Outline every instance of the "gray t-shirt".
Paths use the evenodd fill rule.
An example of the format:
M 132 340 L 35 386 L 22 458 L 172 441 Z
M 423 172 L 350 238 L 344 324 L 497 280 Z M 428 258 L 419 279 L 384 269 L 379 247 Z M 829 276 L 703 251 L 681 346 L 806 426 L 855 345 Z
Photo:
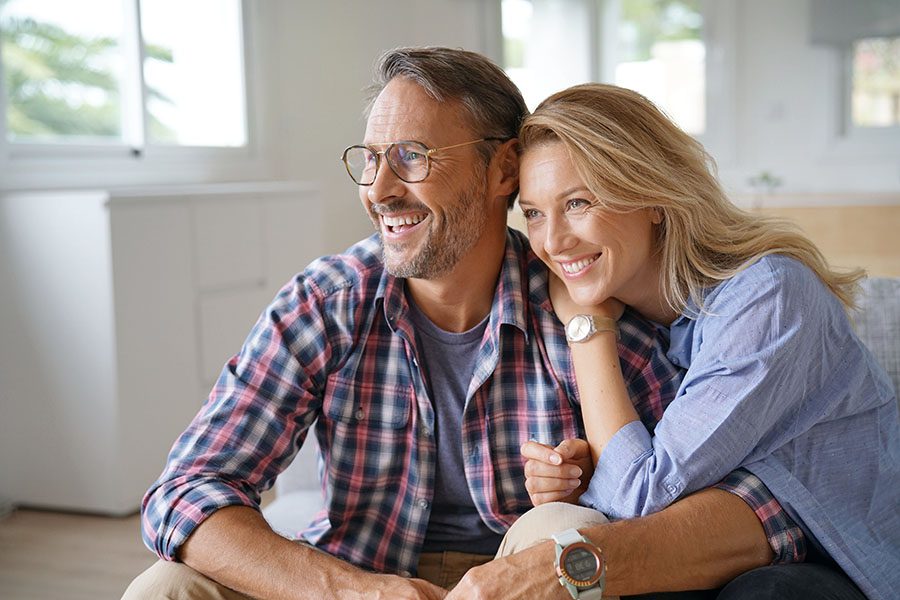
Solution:
M 435 439 L 438 452 L 433 504 L 423 548 L 423 552 L 456 551 L 492 555 L 496 553 L 502 537 L 488 528 L 479 515 L 472 499 L 464 473 L 461 426 L 468 388 L 474 372 L 475 361 L 488 321 L 488 316 L 472 329 L 461 333 L 446 332 L 432 323 L 409 298 L 412 319 L 416 328 L 417 344 L 420 350 L 419 362 L 435 412 Z

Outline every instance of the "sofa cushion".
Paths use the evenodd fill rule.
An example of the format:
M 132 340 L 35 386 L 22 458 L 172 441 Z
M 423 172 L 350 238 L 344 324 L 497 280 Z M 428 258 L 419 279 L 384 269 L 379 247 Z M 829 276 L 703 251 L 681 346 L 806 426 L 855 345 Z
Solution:
M 900 390 L 900 278 L 880 278 L 872 277 L 861 281 L 862 293 L 859 299 L 859 308 L 853 316 L 854 325 L 859 336 L 888 374 L 893 383 L 895 391 Z

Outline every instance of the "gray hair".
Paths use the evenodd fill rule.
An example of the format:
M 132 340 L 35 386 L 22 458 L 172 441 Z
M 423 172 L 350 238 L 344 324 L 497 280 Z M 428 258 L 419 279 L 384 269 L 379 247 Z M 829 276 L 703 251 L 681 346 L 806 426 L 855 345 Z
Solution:
M 439 102 L 454 100 L 460 102 L 476 135 L 506 139 L 516 138 L 523 119 L 529 112 L 520 91 L 500 67 L 481 54 L 465 50 L 440 47 L 411 47 L 390 50 L 383 54 L 376 64 L 373 84 L 369 89 L 368 103 L 365 113 L 367 118 L 375 100 L 388 83 L 396 77 L 404 77 L 421 86 L 428 95 Z M 486 143 L 478 146 L 479 153 L 488 164 L 492 156 L 494 146 Z M 510 207 L 515 199 L 515 193 L 509 199 Z

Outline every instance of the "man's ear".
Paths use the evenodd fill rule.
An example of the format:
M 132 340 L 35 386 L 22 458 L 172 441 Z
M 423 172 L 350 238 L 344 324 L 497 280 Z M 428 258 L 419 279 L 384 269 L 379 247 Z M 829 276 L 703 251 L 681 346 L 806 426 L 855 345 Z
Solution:
M 491 166 L 492 172 L 493 196 L 503 196 L 508 197 L 518 189 L 519 177 L 519 147 L 517 139 L 512 139 L 503 143 L 494 155 Z

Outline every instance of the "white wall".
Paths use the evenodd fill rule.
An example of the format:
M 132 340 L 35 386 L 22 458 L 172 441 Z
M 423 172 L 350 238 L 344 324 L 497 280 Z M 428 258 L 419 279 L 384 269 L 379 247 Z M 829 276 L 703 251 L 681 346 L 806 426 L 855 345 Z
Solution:
M 266 77 L 273 84 L 271 90 L 275 154 L 279 157 L 278 170 L 282 178 L 293 180 L 316 180 L 320 185 L 328 214 L 327 251 L 338 251 L 373 232 L 372 228 L 359 203 L 357 188 L 348 178 L 339 158 L 344 147 L 361 141 L 364 133 L 363 107 L 366 87 L 371 83 L 373 62 L 386 50 L 405 45 L 439 45 L 464 48 L 496 55 L 496 39 L 493 33 L 499 8 L 481 0 L 386 0 L 375 2 L 336 0 L 325 2 L 299 2 L 292 0 L 279 0 L 259 4 L 258 10 L 267 27 L 266 52 L 271 57 Z
M 723 39 L 720 51 L 733 54 L 734 80 L 733 104 L 725 109 L 732 120 L 733 137 L 724 141 L 725 147 L 720 160 L 720 174 L 729 189 L 738 192 L 748 190 L 747 178 L 766 170 L 783 179 L 781 191 L 799 193 L 900 192 L 900 130 L 880 139 L 856 140 L 841 136 L 841 94 L 842 60 L 837 48 L 809 43 L 810 0 L 723 0 L 734 3 L 734 40 Z

